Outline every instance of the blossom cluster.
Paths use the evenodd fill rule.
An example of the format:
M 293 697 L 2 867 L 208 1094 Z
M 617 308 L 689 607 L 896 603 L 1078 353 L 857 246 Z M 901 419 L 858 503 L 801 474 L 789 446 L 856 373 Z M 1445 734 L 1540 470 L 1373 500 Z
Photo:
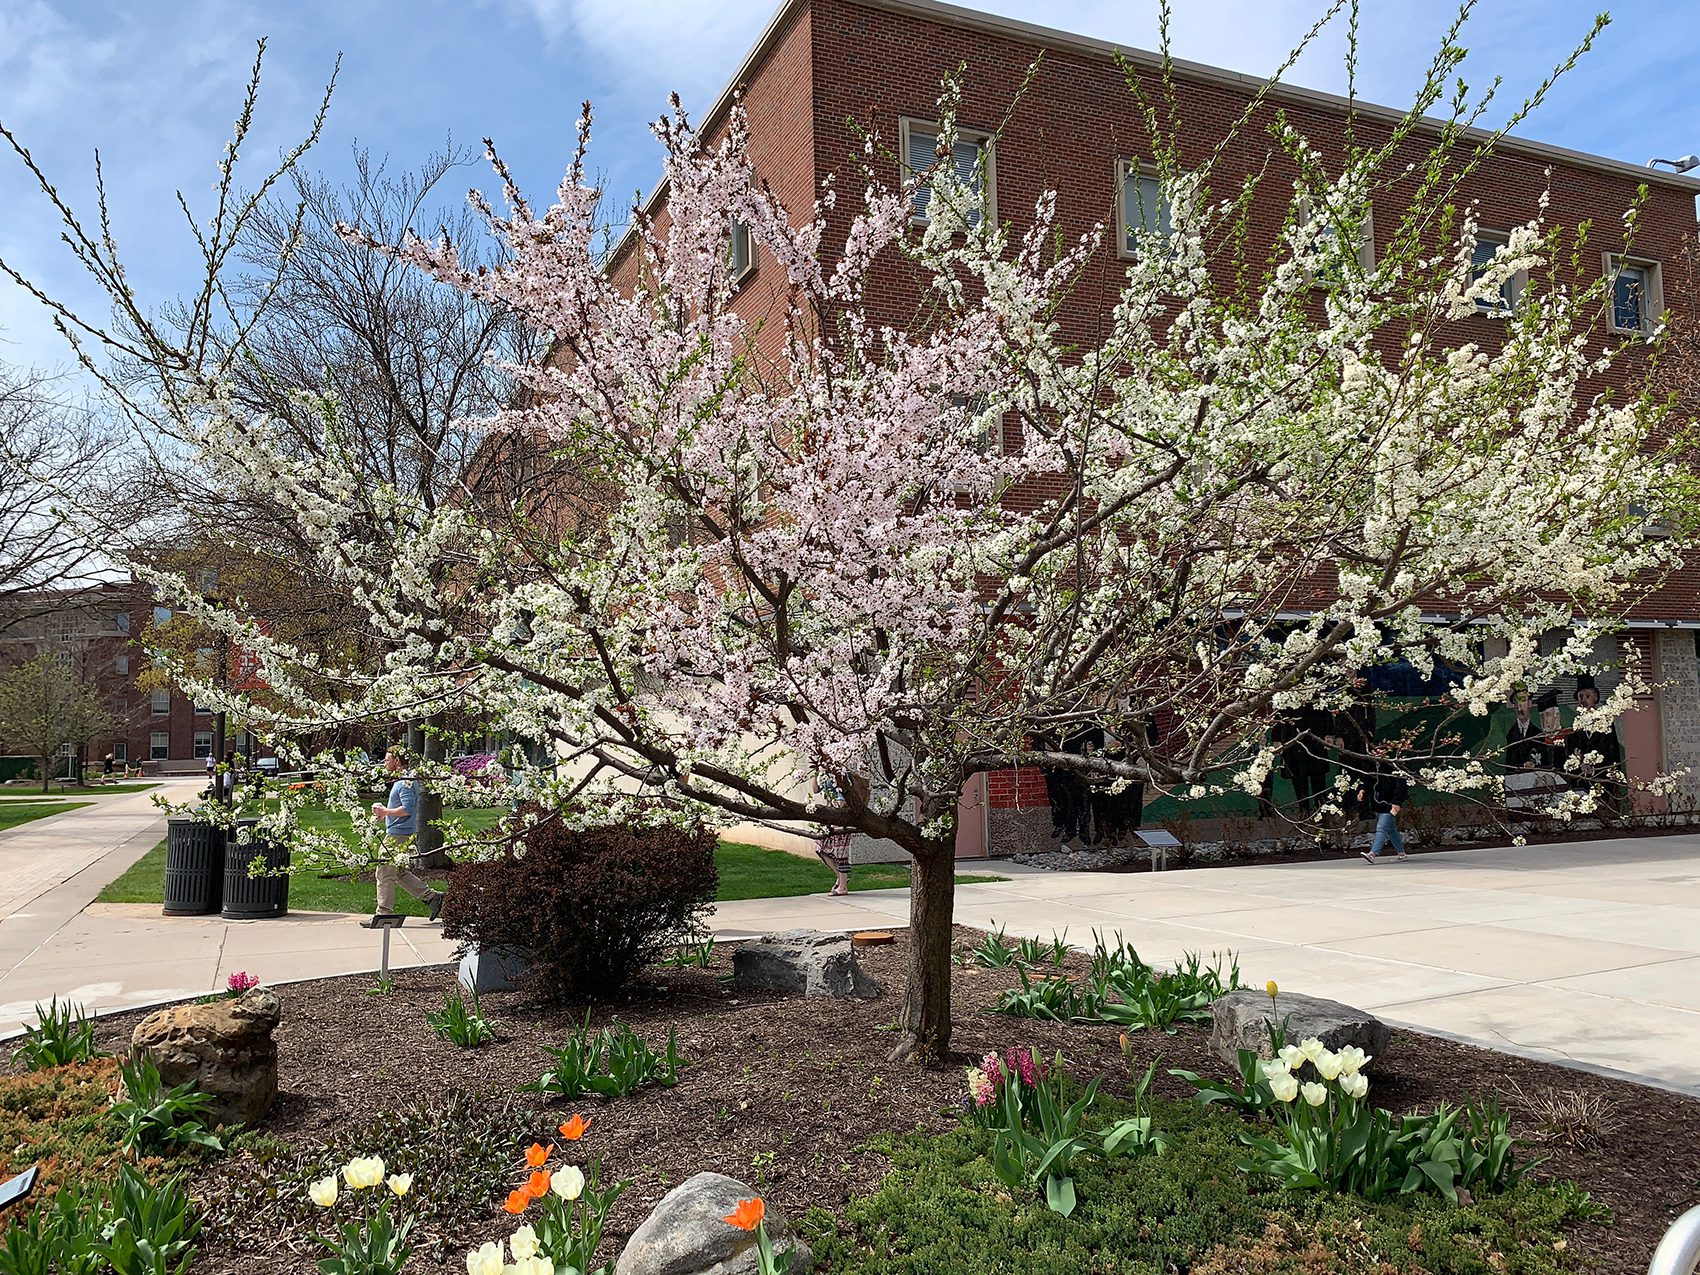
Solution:
M 413 1177 L 412 1173 L 386 1174 L 385 1161 L 378 1156 L 352 1158 L 340 1169 L 342 1180 L 351 1191 L 358 1191 L 385 1185 L 398 1198 L 406 1195 L 411 1188 Z M 333 1207 L 339 1199 L 338 1175 L 334 1173 L 310 1183 L 308 1190 L 309 1197 L 315 1205 L 325 1208 Z
M 1373 1058 L 1355 1045 L 1336 1051 L 1328 1050 L 1321 1040 L 1311 1037 L 1296 1045 L 1284 1045 L 1274 1058 L 1261 1064 L 1262 1075 L 1274 1097 L 1282 1103 L 1291 1103 L 1302 1097 L 1308 1106 L 1322 1106 L 1327 1100 L 1328 1091 L 1324 1082 L 1337 1083 L 1342 1093 L 1355 1100 L 1365 1098 L 1370 1083 L 1362 1070 Z M 1301 1080 L 1301 1073 L 1308 1064 L 1319 1080 Z
M 995 1102 L 1004 1083 L 1011 1079 L 1024 1086 L 1033 1087 L 1045 1078 L 1044 1067 L 1037 1054 L 1031 1047 L 1018 1046 L 1010 1048 L 1002 1058 L 995 1050 L 987 1053 L 977 1066 L 966 1068 L 967 1082 L 970 1100 L 978 1108 L 988 1107 Z

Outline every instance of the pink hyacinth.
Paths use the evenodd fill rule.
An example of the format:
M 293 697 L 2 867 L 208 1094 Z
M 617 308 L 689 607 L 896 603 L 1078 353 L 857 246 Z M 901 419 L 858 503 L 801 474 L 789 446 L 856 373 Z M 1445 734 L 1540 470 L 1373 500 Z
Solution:
M 1035 1052 L 1031 1048 L 1019 1047 L 1008 1051 L 1008 1070 L 1018 1078 L 1021 1084 L 1031 1086 L 1038 1084 L 1044 1077 L 1044 1070 Z
M 259 986 L 261 981 L 255 976 L 243 971 L 231 973 L 227 981 L 227 990 L 229 994 L 234 996 L 241 995 Z
M 996 1086 L 987 1073 L 979 1068 L 969 1068 L 967 1072 L 969 1093 L 976 1106 L 983 1107 L 991 1105 L 996 1099 Z

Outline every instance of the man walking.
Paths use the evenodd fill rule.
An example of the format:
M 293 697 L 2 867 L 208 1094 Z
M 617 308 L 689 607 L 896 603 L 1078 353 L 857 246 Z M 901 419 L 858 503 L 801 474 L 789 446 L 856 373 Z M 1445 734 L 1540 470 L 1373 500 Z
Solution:
M 382 914 L 394 913 L 397 883 L 428 905 L 430 921 L 439 919 L 444 896 L 405 865 L 411 858 L 423 792 L 422 785 L 417 777 L 403 776 L 404 764 L 402 749 L 393 746 L 385 755 L 384 770 L 394 777 L 386 804 L 374 803 L 371 808 L 372 816 L 385 820 L 387 860 L 376 867 L 377 913 Z
M 1397 824 L 1397 818 L 1409 795 L 1408 781 L 1385 756 L 1377 755 L 1358 798 L 1361 808 L 1373 814 L 1376 821 L 1371 848 L 1360 856 L 1371 864 L 1376 863 L 1384 846 L 1390 842 L 1400 862 L 1408 858 Z

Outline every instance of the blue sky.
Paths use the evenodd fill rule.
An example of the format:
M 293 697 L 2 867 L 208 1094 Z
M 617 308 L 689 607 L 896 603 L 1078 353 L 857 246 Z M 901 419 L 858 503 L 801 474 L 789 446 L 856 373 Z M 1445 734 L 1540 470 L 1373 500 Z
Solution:
M 658 155 L 645 127 L 676 88 L 698 112 L 712 100 L 767 20 L 775 0 L 169 0 L 0 0 L 0 113 L 78 207 L 90 207 L 93 150 L 101 149 L 118 236 L 142 296 L 164 302 L 190 279 L 193 247 L 174 207 L 174 190 L 204 210 L 257 36 L 271 39 L 253 156 L 272 156 L 304 127 L 339 51 L 345 59 L 326 137 L 307 163 L 335 176 L 346 173 L 355 142 L 408 167 L 449 138 L 472 145 L 490 134 L 534 199 L 548 196 L 566 163 L 579 101 L 591 98 L 599 118 L 593 163 L 615 196 L 652 185 Z M 1613 9 L 1613 24 L 1523 134 L 1633 162 L 1700 151 L 1700 10 L 1693 0 L 1629 0 Z M 1471 83 L 1505 77 L 1504 108 L 1523 97 L 1587 27 L 1598 5 L 1584 0 L 1484 0 L 1465 33 Z M 1174 43 L 1178 56 L 1254 73 L 1269 73 L 1321 10 L 1320 0 L 1175 0 Z M 1397 106 L 1407 101 L 1451 12 L 1444 0 L 1363 0 L 1362 95 Z M 0 156 L 0 254 L 74 301 L 90 301 L 41 201 L 9 155 Z M 981 0 L 982 8 L 1139 47 L 1155 46 L 1155 4 L 1146 0 Z M 0 360 L 39 366 L 63 362 L 59 340 L 28 298 L 0 280 Z M 1343 86 L 1343 29 L 1324 37 L 1288 78 L 1298 83 L 1336 91 Z M 454 187 L 491 184 L 480 167 L 466 170 Z

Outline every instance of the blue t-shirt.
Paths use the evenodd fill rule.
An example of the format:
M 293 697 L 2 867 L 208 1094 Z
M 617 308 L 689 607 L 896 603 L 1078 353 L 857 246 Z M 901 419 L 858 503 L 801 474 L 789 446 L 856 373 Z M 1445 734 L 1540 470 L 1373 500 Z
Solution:
M 386 832 L 395 836 L 412 836 L 417 834 L 417 821 L 421 796 L 421 785 L 417 779 L 397 779 L 392 785 L 386 805 L 391 809 L 404 809 L 406 814 L 386 817 Z

